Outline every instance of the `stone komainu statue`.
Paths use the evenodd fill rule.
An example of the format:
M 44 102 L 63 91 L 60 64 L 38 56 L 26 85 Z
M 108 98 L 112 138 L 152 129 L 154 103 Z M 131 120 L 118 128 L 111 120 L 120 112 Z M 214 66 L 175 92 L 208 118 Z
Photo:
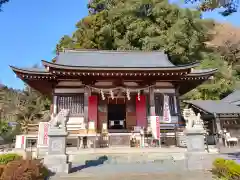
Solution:
M 192 113 L 192 111 L 189 107 L 189 109 L 185 108 L 183 111 L 183 116 L 186 122 L 186 128 L 190 128 L 193 126 L 192 117 L 191 119 Z
M 66 124 L 68 120 L 70 111 L 67 109 L 61 109 L 59 113 L 54 117 L 52 113 L 51 118 L 51 119 L 49 123 L 50 123 L 50 127 L 55 127 L 55 128 L 57 127 L 66 128 Z
M 186 128 L 203 128 L 203 122 L 200 116 L 200 114 L 199 112 L 197 116 L 194 111 L 193 112 L 192 108 L 188 108 L 190 109 L 184 109 L 183 112 L 183 116 L 186 121 Z

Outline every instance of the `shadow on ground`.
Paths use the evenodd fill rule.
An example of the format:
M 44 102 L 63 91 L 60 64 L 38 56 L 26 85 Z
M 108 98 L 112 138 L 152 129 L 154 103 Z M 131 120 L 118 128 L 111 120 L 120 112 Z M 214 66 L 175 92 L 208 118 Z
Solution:
M 240 152 L 238 151 L 233 152 L 223 153 L 223 154 L 227 156 L 227 158 L 234 160 L 238 163 L 240 164 Z
M 108 157 L 104 155 L 105 156 L 102 156 L 95 160 L 89 160 L 85 161 L 85 164 L 83 165 L 78 166 L 74 167 L 71 169 L 71 173 L 73 173 L 81 170 L 84 169 L 91 167 L 94 167 L 104 164 L 104 162 L 108 160 Z

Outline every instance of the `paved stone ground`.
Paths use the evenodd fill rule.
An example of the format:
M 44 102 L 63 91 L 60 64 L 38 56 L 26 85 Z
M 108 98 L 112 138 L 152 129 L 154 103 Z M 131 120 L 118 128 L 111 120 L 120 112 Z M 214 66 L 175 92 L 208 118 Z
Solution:
M 160 179 L 160 177 L 164 177 L 165 180 L 208 180 L 212 179 L 211 173 L 207 171 L 203 171 L 191 170 L 193 171 L 186 170 L 185 165 L 186 162 L 182 159 L 183 160 L 164 159 L 151 162 L 144 162 L 142 161 L 138 163 L 133 161 L 127 162 L 120 161 L 114 162 L 107 160 L 103 158 L 102 160 L 94 160 L 87 162 L 83 165 L 79 165 L 78 163 L 73 163 L 73 173 L 66 175 L 57 175 L 51 178 L 51 180 L 59 180 L 57 179 L 64 180 L 81 179 L 86 180 L 84 179 L 92 180 L 107 179 L 112 180 L 110 179 L 119 180 L 141 180 L 146 179 L 151 180 Z M 204 159 L 203 160 L 206 165 L 206 167 L 210 165 L 212 160 L 216 158 L 215 156 L 211 156 Z
M 240 147 L 238 146 L 236 147 L 230 147 L 232 148 L 222 147 L 220 150 L 220 154 L 221 154 L 227 159 L 232 159 L 236 161 L 236 162 L 240 164 Z
M 128 173 L 108 174 L 102 175 L 96 174 L 98 175 L 90 174 L 86 174 L 82 173 L 81 176 L 69 176 L 67 177 L 63 175 L 64 176 L 58 177 L 52 177 L 51 180 L 157 180 L 161 179 L 168 180 L 212 180 L 212 176 L 210 172 L 206 171 L 188 171 L 186 172 L 159 173 Z
M 138 149 L 130 149 L 128 154 L 123 148 L 120 154 L 118 149 L 110 149 L 93 151 L 93 152 L 85 150 L 78 152 L 72 156 L 73 168 L 73 173 L 66 175 L 56 175 L 50 178 L 52 180 L 73 180 L 77 179 L 84 180 L 142 180 L 148 179 L 149 180 L 155 180 L 164 178 L 166 180 L 209 180 L 213 178 L 210 172 L 206 170 L 196 170 L 198 165 L 202 163 L 205 169 L 210 169 L 211 167 L 212 161 L 218 157 L 233 159 L 237 161 L 240 160 L 240 148 L 233 149 L 225 148 L 226 149 L 221 149 L 220 154 L 212 153 L 198 157 L 195 156 L 192 164 L 186 170 L 186 162 L 184 159 L 184 153 L 187 152 L 183 149 L 169 149 L 149 149 L 145 151 Z

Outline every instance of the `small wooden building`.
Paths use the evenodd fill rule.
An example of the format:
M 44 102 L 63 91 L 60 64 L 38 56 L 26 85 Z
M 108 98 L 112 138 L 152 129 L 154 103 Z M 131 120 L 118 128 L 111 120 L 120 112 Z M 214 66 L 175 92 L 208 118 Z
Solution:
M 53 113 L 55 114 L 64 108 L 70 110 L 70 117 L 68 123 L 68 128 L 71 134 L 79 134 L 79 130 L 87 128 L 86 124 L 90 121 L 94 122 L 97 134 L 101 131 L 103 123 L 107 123 L 108 131 L 114 136 L 120 136 L 120 134 L 127 134 L 131 132 L 135 126 L 148 127 L 148 120 L 150 115 L 155 115 L 160 117 L 160 129 L 169 132 L 181 124 L 179 102 L 179 97 L 191 90 L 210 78 L 216 71 L 216 69 L 193 70 L 200 64 L 196 63 L 178 66 L 173 65 L 169 60 L 167 55 L 162 52 L 120 51 L 67 50 L 63 52 L 60 52 L 54 60 L 54 62 L 42 61 L 44 68 L 22 68 L 11 66 L 16 75 L 31 87 L 39 91 L 52 97 L 53 101 Z M 169 113 L 170 117 L 165 120 L 164 113 Z
M 221 100 L 192 100 L 184 102 L 187 103 L 189 107 L 193 108 L 193 109 L 196 113 L 200 113 L 202 118 L 203 119 L 207 129 L 208 129 L 210 138 L 215 139 L 213 137 L 217 135 L 219 131 L 223 130 L 224 129 L 228 132 L 230 132 L 231 136 L 236 137 L 240 140 L 240 107 L 236 105 L 239 104 L 239 95 L 236 91 L 231 94 L 225 98 Z

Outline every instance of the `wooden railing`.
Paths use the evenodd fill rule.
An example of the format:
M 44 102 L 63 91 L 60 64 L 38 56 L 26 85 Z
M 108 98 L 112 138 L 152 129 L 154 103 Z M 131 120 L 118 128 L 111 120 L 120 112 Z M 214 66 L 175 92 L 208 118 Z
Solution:
M 39 126 L 38 124 L 28 124 L 27 129 L 27 134 L 38 134 L 38 130 Z M 81 131 L 79 127 L 73 127 L 73 125 L 67 125 L 68 132 L 71 134 L 78 134 L 82 132 Z M 84 132 L 87 130 L 82 130 L 85 131 L 81 133 L 86 133 Z

